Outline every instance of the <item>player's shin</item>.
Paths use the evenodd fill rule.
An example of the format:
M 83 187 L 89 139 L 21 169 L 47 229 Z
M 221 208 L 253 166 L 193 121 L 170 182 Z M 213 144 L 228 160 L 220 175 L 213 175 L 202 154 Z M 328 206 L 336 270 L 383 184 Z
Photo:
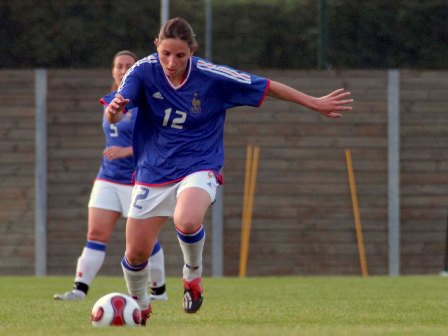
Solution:
M 149 259 L 150 267 L 150 272 L 149 281 L 150 287 L 156 288 L 165 285 L 165 277 L 164 256 L 164 252 L 159 242 L 157 242 Z
M 90 286 L 101 267 L 104 261 L 106 252 L 106 244 L 90 240 L 86 244 L 81 255 L 78 259 L 75 280 L 75 284 L 81 283 L 86 287 L 85 291 L 87 294 L 88 287 Z
M 183 255 L 184 260 L 183 277 L 186 281 L 191 281 L 202 276 L 202 257 L 205 239 L 205 229 L 202 224 L 201 226 L 196 232 L 189 234 L 181 232 L 177 228 L 177 233 L 178 239 Z
M 147 308 L 150 302 L 150 298 L 147 292 L 147 285 L 149 277 L 149 264 L 147 260 L 144 264 L 136 265 L 132 265 L 127 261 L 126 256 L 124 256 L 121 263 L 123 272 L 127 286 L 129 294 L 136 300 L 142 310 Z

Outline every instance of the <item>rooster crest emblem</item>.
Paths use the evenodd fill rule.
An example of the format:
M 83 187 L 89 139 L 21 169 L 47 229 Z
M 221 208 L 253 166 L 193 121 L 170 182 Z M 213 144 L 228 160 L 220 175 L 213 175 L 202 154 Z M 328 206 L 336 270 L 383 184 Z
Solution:
M 198 94 L 199 93 L 195 92 L 192 101 L 192 107 L 190 108 L 190 112 L 195 113 L 200 113 L 201 111 L 201 102 L 199 98 L 198 100 Z

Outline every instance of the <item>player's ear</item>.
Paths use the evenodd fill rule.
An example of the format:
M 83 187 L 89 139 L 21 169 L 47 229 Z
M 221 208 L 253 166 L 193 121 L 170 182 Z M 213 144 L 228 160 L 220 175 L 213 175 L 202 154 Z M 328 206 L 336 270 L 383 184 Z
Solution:
M 160 43 L 160 41 L 157 37 L 154 41 L 154 43 L 156 47 L 157 49 Z

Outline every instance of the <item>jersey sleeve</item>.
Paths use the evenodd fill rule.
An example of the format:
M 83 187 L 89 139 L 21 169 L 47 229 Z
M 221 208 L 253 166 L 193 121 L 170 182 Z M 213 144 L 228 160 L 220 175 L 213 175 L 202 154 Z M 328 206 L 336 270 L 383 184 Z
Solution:
M 138 107 L 140 100 L 141 96 L 142 88 L 140 77 L 140 73 L 141 67 L 137 66 L 140 63 L 136 63 L 133 67 L 130 68 L 123 78 L 122 82 L 116 93 L 122 95 L 125 99 L 129 99 L 129 103 L 127 104 L 126 109 L 129 110 Z
M 220 76 L 221 80 L 220 87 L 225 96 L 225 100 L 228 105 L 226 108 L 245 105 L 259 107 L 264 100 L 268 92 L 270 82 L 268 79 L 251 74 L 235 70 L 231 68 L 226 68 L 230 76 Z
M 195 57 L 197 70 L 205 76 L 205 80 L 214 82 L 214 89 L 225 109 L 245 105 L 257 107 L 261 105 L 268 92 L 270 83 L 268 79 L 234 69 L 228 66 L 215 64 Z
M 104 96 L 99 100 L 102 105 L 107 106 L 108 106 L 115 96 L 115 95 L 117 91 L 115 90 Z
M 252 75 L 248 75 L 250 76 L 250 81 L 246 83 L 236 82 L 226 83 L 223 88 L 223 90 L 228 98 L 227 99 L 231 105 L 230 107 L 240 106 L 245 105 L 257 107 L 261 106 L 268 92 L 269 88 L 270 81 L 268 79 Z

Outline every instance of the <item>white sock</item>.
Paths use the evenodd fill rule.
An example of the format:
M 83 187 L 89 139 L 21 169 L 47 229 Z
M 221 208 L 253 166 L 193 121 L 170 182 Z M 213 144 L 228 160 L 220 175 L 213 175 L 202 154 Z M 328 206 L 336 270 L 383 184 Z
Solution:
M 141 309 L 147 309 L 150 301 L 150 297 L 147 292 L 147 285 L 149 277 L 149 262 L 139 265 L 130 265 L 124 256 L 121 263 L 124 276 L 128 289 L 129 295 L 135 299 L 139 305 Z
M 90 286 L 93 280 L 99 271 L 104 261 L 106 253 L 106 244 L 95 241 L 88 240 L 86 244 L 81 255 L 78 259 L 76 271 L 75 282 L 81 282 Z
M 191 281 L 202 276 L 202 256 L 205 240 L 205 230 L 202 224 L 200 229 L 195 232 L 196 233 L 188 234 L 183 233 L 178 230 L 177 231 L 178 240 L 183 254 L 184 261 L 183 274 L 183 278 L 188 281 Z
M 149 259 L 149 281 L 148 283 L 150 287 L 155 288 L 163 286 L 165 283 L 165 277 L 164 256 L 164 252 L 161 246 L 157 243 L 153 253 Z M 158 250 L 156 250 L 157 244 L 158 246 Z

